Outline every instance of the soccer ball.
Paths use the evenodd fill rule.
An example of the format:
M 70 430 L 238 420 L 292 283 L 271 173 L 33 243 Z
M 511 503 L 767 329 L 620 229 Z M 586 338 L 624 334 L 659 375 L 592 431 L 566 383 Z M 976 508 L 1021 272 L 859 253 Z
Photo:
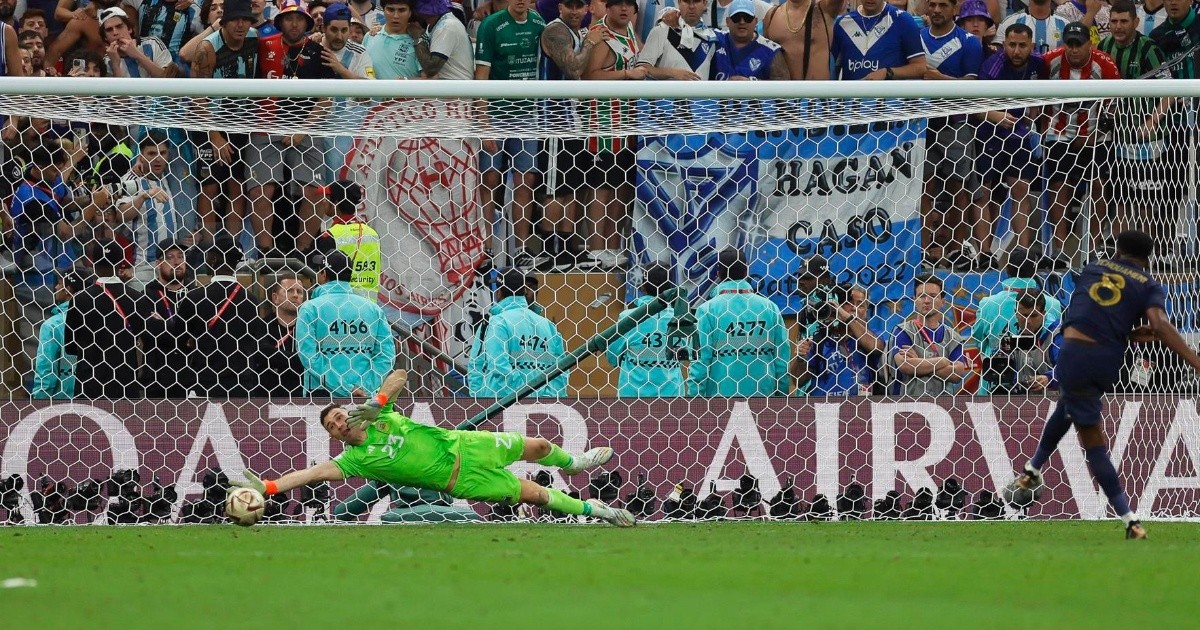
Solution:
M 263 514 L 265 503 L 264 496 L 255 490 L 248 488 L 236 488 L 229 492 L 225 504 L 225 513 L 235 523 L 242 526 L 250 526 L 256 523 Z
M 1032 489 L 1025 488 L 1014 481 L 1003 488 L 1001 494 L 1004 501 L 1013 507 L 1017 509 L 1023 510 L 1029 507 L 1040 498 L 1043 492 L 1043 486 Z

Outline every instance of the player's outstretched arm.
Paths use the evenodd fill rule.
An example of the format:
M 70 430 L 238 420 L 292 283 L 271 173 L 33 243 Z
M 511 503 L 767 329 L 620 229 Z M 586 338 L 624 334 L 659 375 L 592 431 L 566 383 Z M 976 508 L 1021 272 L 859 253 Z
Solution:
M 347 425 L 351 427 L 363 426 L 374 422 L 378 417 L 383 407 L 391 401 L 403 391 L 407 382 L 407 370 L 399 369 L 394 371 L 386 377 L 381 385 L 378 393 L 369 401 L 361 405 L 357 405 L 348 410 Z
M 1166 313 L 1163 309 L 1155 307 L 1147 310 L 1146 315 L 1155 336 L 1174 352 L 1186 361 L 1196 370 L 1200 373 L 1200 356 L 1188 345 L 1168 318 Z
M 253 489 L 266 496 L 288 491 L 297 487 L 320 481 L 335 481 L 345 479 L 342 472 L 331 460 L 306 469 L 289 473 L 276 480 L 264 480 L 248 469 L 244 472 L 247 481 L 232 481 L 231 486 L 242 487 Z

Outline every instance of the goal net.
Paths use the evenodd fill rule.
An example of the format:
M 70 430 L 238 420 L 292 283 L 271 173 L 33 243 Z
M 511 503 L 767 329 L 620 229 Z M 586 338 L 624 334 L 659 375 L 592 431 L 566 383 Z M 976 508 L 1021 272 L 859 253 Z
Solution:
M 618 455 L 605 467 L 576 475 L 525 461 L 510 466 L 515 476 L 626 507 L 645 520 L 736 518 L 930 520 L 1112 517 L 1081 450 L 1069 436 L 1046 469 L 1046 496 L 1028 508 L 1003 504 L 997 493 L 1030 456 L 1056 398 L 1057 333 L 1082 264 L 1111 255 L 1114 234 L 1131 227 L 1151 233 L 1160 247 L 1151 269 L 1167 287 L 1169 316 L 1190 341 L 1198 330 L 1195 274 L 1197 146 L 1194 81 L 788 83 L 341 81 L 14 79 L 2 81 L 4 249 L 0 429 L 0 521 L 32 523 L 219 522 L 227 482 L 250 469 L 271 478 L 336 457 L 342 449 L 317 420 L 326 403 L 362 401 L 394 367 L 409 370 L 409 386 L 396 408 L 420 423 L 542 436 L 572 452 L 609 444 Z M 1105 414 L 1112 456 L 1135 509 L 1146 518 L 1195 518 L 1200 510 L 1200 422 L 1194 373 L 1158 344 L 1130 349 Z M 275 496 L 265 522 L 379 522 L 549 519 L 552 515 L 353 479 Z M 652 294 L 678 287 L 687 295 L 505 409 L 484 419 L 482 412 L 596 337 Z

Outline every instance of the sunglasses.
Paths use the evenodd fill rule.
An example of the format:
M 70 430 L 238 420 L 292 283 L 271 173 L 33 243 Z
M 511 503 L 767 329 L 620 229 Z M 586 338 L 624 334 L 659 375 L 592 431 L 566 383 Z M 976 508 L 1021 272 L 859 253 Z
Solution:
M 728 18 L 731 22 L 742 24 L 751 22 L 755 20 L 756 16 L 743 13 L 739 13 Z

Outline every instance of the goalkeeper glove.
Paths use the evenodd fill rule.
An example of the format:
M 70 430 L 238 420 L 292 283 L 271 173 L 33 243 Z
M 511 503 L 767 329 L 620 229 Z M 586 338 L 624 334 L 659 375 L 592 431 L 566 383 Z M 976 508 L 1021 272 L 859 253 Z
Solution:
M 387 404 L 387 397 L 382 394 L 378 394 L 368 402 L 354 406 L 348 410 L 347 426 L 352 428 L 361 427 L 368 425 L 375 421 L 380 415 L 383 406 Z
M 235 480 L 230 482 L 230 486 L 252 489 L 267 497 L 267 490 L 266 483 L 249 469 L 243 471 L 247 481 L 239 481 Z

